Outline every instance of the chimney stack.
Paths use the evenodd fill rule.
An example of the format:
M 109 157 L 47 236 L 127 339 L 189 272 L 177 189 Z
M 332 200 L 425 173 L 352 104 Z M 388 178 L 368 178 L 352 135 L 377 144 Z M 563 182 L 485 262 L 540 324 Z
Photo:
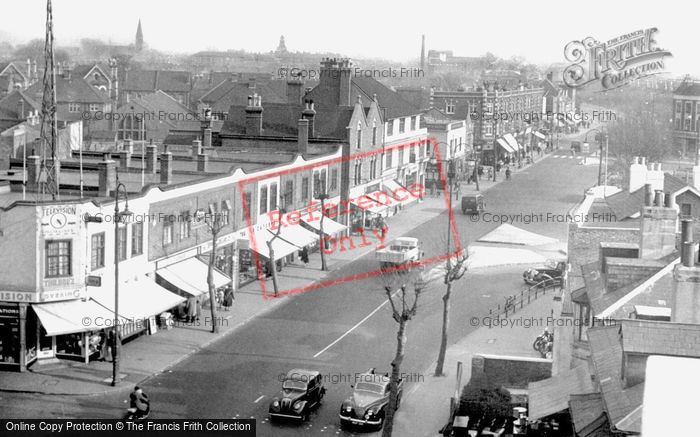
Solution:
M 647 207 L 653 206 L 654 200 L 654 191 L 651 184 L 647 183 L 646 185 L 645 183 L 645 197 L 644 206 L 649 206 Z
M 31 191 L 38 190 L 38 186 L 40 181 L 41 165 L 41 160 L 40 156 L 32 155 L 34 156 L 28 156 L 26 165 L 27 167 L 27 179 L 26 177 L 27 188 Z
M 693 241 L 692 230 L 692 220 L 687 219 L 682 221 L 681 238 L 682 239 L 681 262 L 674 266 L 672 293 L 672 307 L 671 322 L 678 323 L 700 324 L 700 269 L 697 264 L 696 259 L 696 247 Z
M 303 83 L 300 79 L 296 78 L 292 78 L 287 81 L 287 100 L 289 104 L 300 104 L 301 102 L 303 91 Z
M 248 97 L 248 105 L 245 109 L 246 114 L 245 119 L 245 135 L 260 136 L 263 130 L 263 110 L 260 96 L 256 94 Z
M 146 170 L 145 168 L 146 173 L 155 174 L 158 160 L 157 155 L 157 146 L 152 144 L 146 145 Z
M 641 234 L 640 239 L 640 258 L 650 260 L 658 260 L 676 250 L 676 233 L 677 229 L 678 213 L 675 208 L 665 207 L 664 194 L 662 190 L 656 190 L 653 206 L 645 206 L 642 210 Z
M 633 162 L 630 167 L 629 178 L 629 192 L 631 193 L 635 191 L 643 186 L 647 183 L 647 169 L 644 157 L 639 157 L 635 156 L 633 159 Z
M 192 148 L 191 155 L 192 156 L 196 158 L 198 155 L 202 153 L 202 142 L 199 140 L 194 140 L 192 144 Z
M 315 138 L 315 118 L 316 112 L 314 108 L 314 104 L 313 100 L 306 100 L 305 103 L 305 107 L 302 113 L 302 119 L 308 120 L 308 134 L 309 138 Z
M 126 168 L 130 167 L 131 163 L 131 152 L 127 149 L 118 152 L 119 156 L 120 167 L 122 168 Z
M 99 182 L 98 185 L 98 195 L 101 197 L 109 197 L 112 192 L 116 189 L 116 162 L 110 159 L 104 159 L 98 163 Z
M 309 121 L 304 119 L 298 119 L 298 153 L 303 155 L 307 153 L 308 149 L 309 129 Z
M 203 153 L 201 153 L 197 155 L 197 171 L 200 172 L 207 172 L 208 164 L 208 155 Z
M 172 183 L 172 153 L 166 151 L 160 155 L 160 183 L 163 184 L 168 185 Z
M 202 133 L 203 135 L 202 146 L 205 150 L 211 148 L 212 146 L 212 129 L 209 127 L 205 127 L 207 128 L 204 128 Z

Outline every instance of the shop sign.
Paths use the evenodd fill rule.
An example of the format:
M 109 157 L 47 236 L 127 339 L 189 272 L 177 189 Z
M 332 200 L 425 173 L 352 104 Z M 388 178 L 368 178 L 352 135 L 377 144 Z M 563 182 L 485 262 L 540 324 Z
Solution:
M 43 235 L 53 237 L 74 235 L 78 230 L 81 218 L 78 213 L 76 205 L 51 205 L 42 207 L 41 227 Z
M 0 318 L 8 319 L 17 319 L 20 315 L 19 304 L 15 303 L 8 303 L 0 302 Z
M 2 291 L 0 291 L 0 301 L 15 302 L 26 302 L 30 303 L 49 302 L 74 299 L 81 298 L 83 294 L 80 288 L 72 289 L 54 290 L 50 291 L 34 292 Z

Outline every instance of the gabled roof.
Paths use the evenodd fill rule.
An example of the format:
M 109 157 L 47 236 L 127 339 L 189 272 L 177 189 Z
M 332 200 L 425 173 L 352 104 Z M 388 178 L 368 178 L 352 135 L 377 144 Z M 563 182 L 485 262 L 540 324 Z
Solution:
M 27 112 L 41 109 L 41 104 L 28 95 L 27 93 L 21 90 L 15 90 L 0 100 L 0 119 L 7 119 L 18 120 L 23 118 L 19 112 L 20 106 L 19 101 L 23 100 L 25 104 L 25 113 Z
M 428 124 L 448 124 L 454 122 L 454 119 L 453 119 L 442 111 L 434 107 L 432 107 L 423 113 L 421 119 L 423 123 Z
M 110 101 L 109 97 L 106 92 L 103 92 L 91 86 L 81 77 L 71 73 L 71 78 L 69 79 L 62 75 L 56 75 L 56 97 L 58 103 L 64 103 L 68 102 L 75 103 L 106 103 Z M 33 96 L 36 100 L 41 101 L 41 97 L 43 93 L 43 84 L 40 80 L 25 90 L 28 95 Z
M 0 63 L 0 75 L 7 75 L 8 73 L 6 70 L 9 68 L 14 69 L 13 74 L 19 74 L 25 80 L 27 79 L 26 74 L 26 70 L 22 71 L 24 70 L 18 66 L 16 62 L 3 62 L 5 63 Z
M 611 196 L 606 197 L 605 200 L 617 219 L 622 220 L 626 219 L 638 213 L 640 213 L 644 204 L 645 188 L 643 186 L 631 193 L 625 190 L 619 192 Z
M 132 99 L 129 103 L 124 104 L 120 109 L 120 113 L 122 111 L 132 112 L 129 108 L 135 105 L 139 105 L 149 112 L 155 114 L 167 114 L 167 116 L 157 120 L 169 125 L 172 129 L 192 129 L 199 130 L 201 125 L 196 113 L 180 103 L 172 97 L 163 91 L 159 90 L 157 92 L 144 94 L 137 98 Z M 148 125 L 148 118 L 146 122 Z
M 283 103 L 271 103 L 267 104 L 263 103 L 263 135 L 296 136 L 298 132 L 298 124 L 304 105 L 298 105 Z M 316 136 L 345 139 L 347 135 L 346 128 L 350 122 L 354 108 L 350 107 L 328 108 L 317 108 L 314 123 Z M 222 134 L 245 134 L 245 106 L 231 106 L 228 110 L 228 115 L 222 129 Z
M 225 112 L 233 105 L 246 105 L 248 96 L 255 94 L 261 96 L 263 107 L 267 107 L 269 103 L 287 103 L 286 88 L 286 82 L 279 80 L 255 80 L 254 88 L 250 88 L 250 82 L 246 81 L 241 82 L 229 79 L 224 81 L 202 96 L 200 100 L 210 106 L 212 111 Z
M 624 352 L 651 355 L 663 355 L 695 358 L 700 357 L 700 325 L 651 321 L 634 319 L 621 320 L 623 348 Z
M 152 70 L 130 70 L 127 75 L 126 82 L 123 86 L 124 91 L 140 91 L 144 92 L 160 90 L 167 92 L 189 92 L 192 88 L 192 83 L 191 74 L 186 71 Z

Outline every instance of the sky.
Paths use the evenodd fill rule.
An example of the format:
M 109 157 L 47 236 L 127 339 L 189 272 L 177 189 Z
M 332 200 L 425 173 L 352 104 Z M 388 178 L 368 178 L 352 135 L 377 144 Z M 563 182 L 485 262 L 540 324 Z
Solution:
M 380 58 L 409 63 L 419 58 L 421 35 L 425 33 L 427 49 L 452 50 L 457 56 L 479 56 L 489 51 L 501 57 L 521 56 L 535 64 L 565 62 L 563 48 L 569 42 L 591 36 L 602 41 L 641 29 L 657 27 L 657 45 L 672 52 L 673 58 L 666 60 L 666 70 L 678 74 L 700 75 L 700 61 L 697 56 L 694 34 L 700 15 L 700 6 L 677 0 L 651 1 L 603 1 L 567 2 L 543 0 L 485 2 L 431 0 L 427 2 L 356 0 L 352 2 L 320 1 L 148 0 L 53 0 L 55 36 L 59 45 L 74 45 L 83 37 L 98 38 L 118 44 L 132 43 L 140 17 L 146 43 L 156 50 L 183 53 L 210 50 L 242 49 L 253 52 L 267 52 L 276 49 L 280 35 L 284 35 L 289 51 L 332 52 L 354 57 Z M 16 43 L 43 37 L 45 22 L 45 0 L 24 0 L 5 4 L 0 19 L 0 39 Z

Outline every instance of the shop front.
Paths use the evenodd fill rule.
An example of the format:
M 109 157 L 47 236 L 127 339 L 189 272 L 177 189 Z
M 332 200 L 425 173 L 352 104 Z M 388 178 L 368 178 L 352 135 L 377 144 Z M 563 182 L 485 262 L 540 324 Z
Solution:
M 20 304 L 16 302 L 0 302 L 0 369 L 5 368 L 19 368 L 20 364 L 20 355 L 21 351 L 20 344 L 20 326 L 21 322 L 20 315 Z M 34 354 L 36 349 L 34 346 Z

